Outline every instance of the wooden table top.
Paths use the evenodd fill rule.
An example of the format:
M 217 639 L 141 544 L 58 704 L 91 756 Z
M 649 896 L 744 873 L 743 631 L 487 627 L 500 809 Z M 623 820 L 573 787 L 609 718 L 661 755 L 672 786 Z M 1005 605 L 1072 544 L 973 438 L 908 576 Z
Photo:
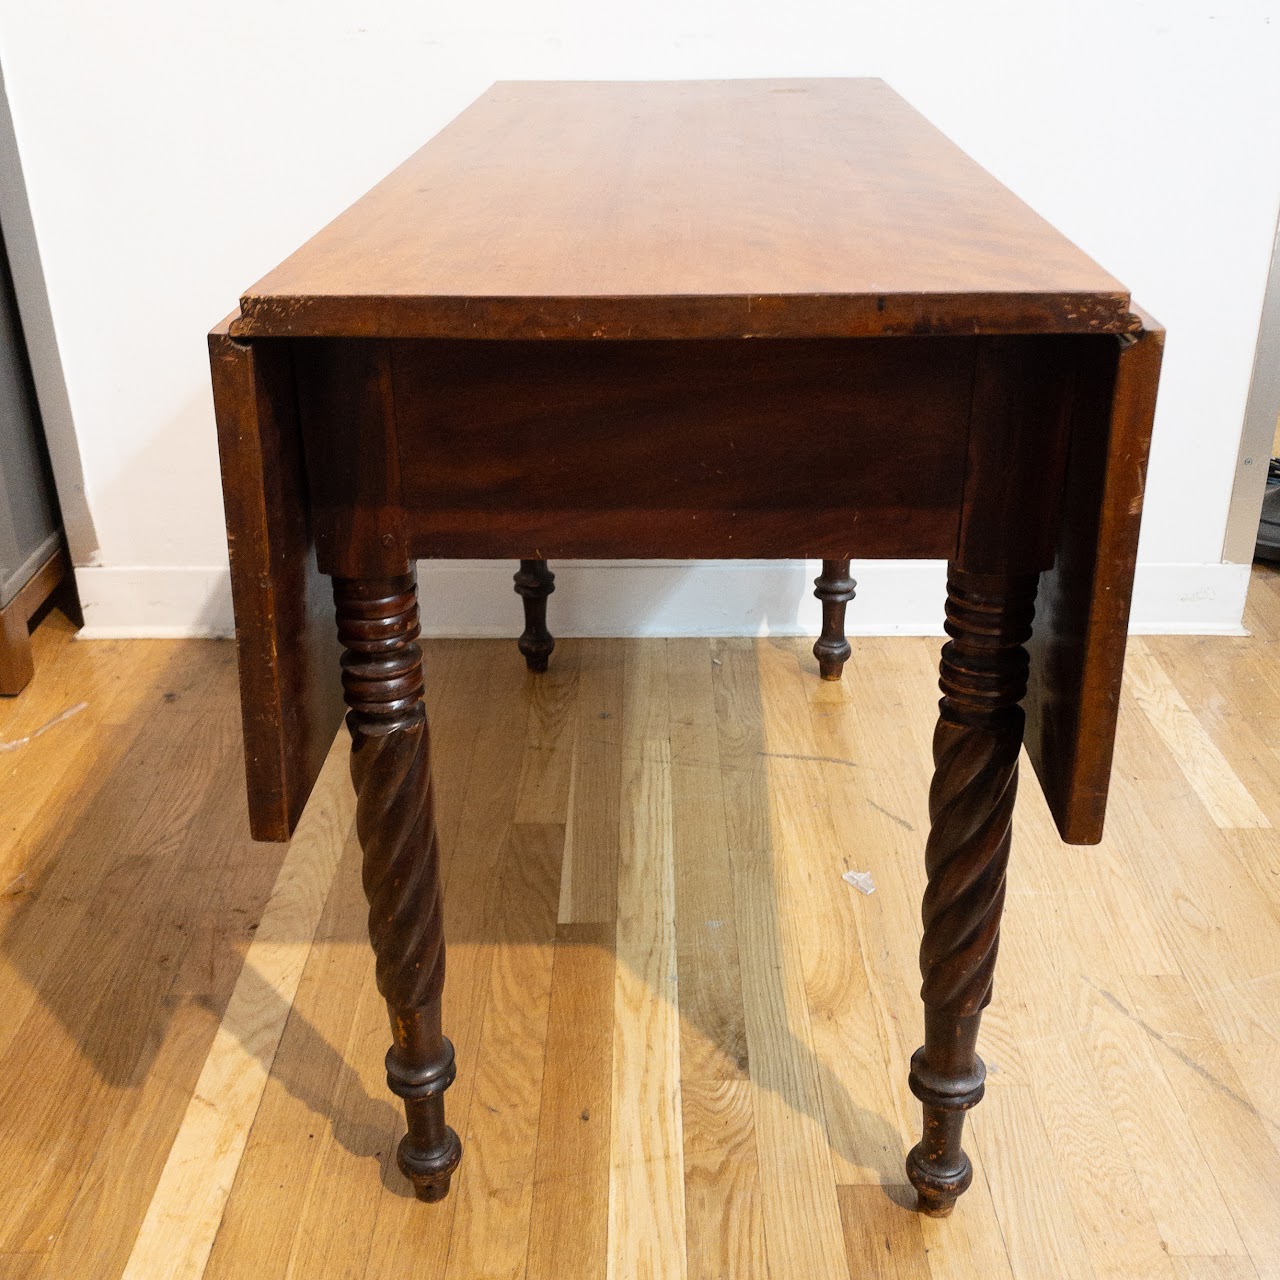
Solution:
M 881 81 L 868 79 L 680 82 L 503 82 L 494 86 L 430 142 L 244 295 L 234 336 L 344 336 L 494 338 L 649 338 L 862 336 L 911 333 L 1125 332 L 1138 328 L 1124 287 L 988 174 Z

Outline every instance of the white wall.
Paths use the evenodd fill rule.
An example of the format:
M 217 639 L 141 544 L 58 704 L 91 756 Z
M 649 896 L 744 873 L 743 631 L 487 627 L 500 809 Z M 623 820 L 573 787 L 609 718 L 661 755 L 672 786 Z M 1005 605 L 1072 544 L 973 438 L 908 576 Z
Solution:
M 475 2 L 446 8 L 426 0 L 259 0 L 235 5 L 180 4 L 170 0 L 42 0 L 0 7 L 0 52 L 100 547 L 79 572 L 90 627 L 99 634 L 224 628 L 230 623 L 217 465 L 203 334 L 253 281 L 451 118 L 494 79 L 881 75 L 978 159 L 1126 283 L 1170 331 L 1142 543 L 1136 621 L 1145 628 L 1232 629 L 1239 621 L 1245 571 L 1218 563 L 1280 189 L 1280 5 L 1253 0 L 1051 0 L 972 3 L 835 0 L 657 0 L 626 8 L 585 0 Z M 715 593 L 717 629 L 810 627 L 815 617 L 799 565 L 749 581 L 750 568 L 694 576 L 635 569 L 635 591 L 613 589 L 592 608 L 589 569 L 565 574 L 558 626 L 679 630 L 695 626 Z M 937 566 L 869 568 L 854 616 L 866 628 L 932 627 Z M 510 632 L 516 610 L 504 564 L 467 592 L 454 573 L 427 620 L 439 629 Z

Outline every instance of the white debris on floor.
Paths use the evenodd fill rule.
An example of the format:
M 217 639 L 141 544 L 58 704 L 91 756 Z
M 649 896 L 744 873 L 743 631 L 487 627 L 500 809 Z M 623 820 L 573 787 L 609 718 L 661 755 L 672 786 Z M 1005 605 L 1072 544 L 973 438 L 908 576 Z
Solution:
M 0 752 L 15 750 L 29 743 L 57 725 L 87 708 L 88 703 L 83 701 L 69 708 L 26 736 L 10 741 L 0 741 Z
M 871 872 L 863 872 L 850 870 L 843 873 L 841 878 L 864 895 L 870 895 L 876 891 Z

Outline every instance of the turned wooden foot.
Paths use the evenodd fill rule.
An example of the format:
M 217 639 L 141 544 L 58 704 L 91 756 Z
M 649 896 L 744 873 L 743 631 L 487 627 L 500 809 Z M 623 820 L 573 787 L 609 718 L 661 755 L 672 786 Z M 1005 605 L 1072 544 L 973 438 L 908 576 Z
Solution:
M 524 655 L 529 672 L 546 672 L 549 658 L 555 646 L 555 642 L 546 625 L 547 598 L 554 590 L 554 576 L 545 560 L 520 560 L 520 569 L 514 576 L 515 591 L 523 598 L 525 628 L 518 642 L 518 649 Z
M 923 1137 L 907 1158 L 907 1172 L 924 1213 L 947 1216 L 972 1179 L 971 1165 L 960 1144 L 965 1115 L 983 1097 L 985 1068 L 975 1049 L 981 1013 L 990 1000 L 1003 902 L 1024 717 L 1019 703 L 1026 691 L 1028 659 L 1023 645 L 1030 635 L 1037 576 L 1028 575 L 981 576 L 950 567 L 946 630 L 951 638 L 942 651 L 940 713 L 933 744 L 935 771 L 930 793 L 931 829 L 926 848 L 927 887 L 923 905 L 924 934 L 920 954 L 926 1042 L 912 1057 L 909 1084 L 923 1105 Z
M 823 560 L 821 574 L 815 581 L 815 595 L 822 603 L 823 624 L 821 634 L 812 649 L 819 664 L 821 678 L 825 680 L 839 680 L 851 650 L 845 635 L 845 616 L 847 604 L 854 599 L 856 583 L 849 575 L 850 560 Z
M 462 1154 L 458 1135 L 445 1124 L 443 1096 L 455 1075 L 452 1044 L 442 1035 L 440 1008 L 445 969 L 438 845 L 434 816 L 418 620 L 414 574 L 382 579 L 333 579 L 339 636 L 343 646 L 342 677 L 352 742 L 351 771 L 357 795 L 357 831 L 363 851 L 363 884 L 369 904 L 369 935 L 376 957 L 377 987 L 388 1005 L 393 1042 L 386 1059 L 388 1088 L 404 1100 L 408 1130 L 397 1151 L 398 1164 L 422 1201 L 443 1199 Z

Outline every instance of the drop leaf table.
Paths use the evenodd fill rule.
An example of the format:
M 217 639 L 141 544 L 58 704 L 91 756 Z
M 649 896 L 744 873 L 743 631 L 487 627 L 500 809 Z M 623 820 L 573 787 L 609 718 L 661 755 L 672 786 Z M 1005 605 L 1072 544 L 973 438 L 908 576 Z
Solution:
M 984 1093 L 977 1026 L 992 989 L 1020 747 L 1024 741 L 1064 841 L 1099 841 L 1108 785 L 1145 471 L 1163 336 L 1118 283 L 948 141 L 881 81 L 837 79 L 666 83 L 501 83 L 241 298 L 239 311 L 209 335 L 236 615 L 251 824 L 258 839 L 288 839 L 345 707 L 378 986 L 391 1015 L 388 1085 L 405 1103 L 408 1125 L 397 1159 L 423 1201 L 442 1198 L 462 1152 L 443 1108 L 455 1063 L 441 1026 L 444 949 L 414 562 L 433 557 L 516 559 L 527 624 L 519 646 L 532 670 L 545 669 L 554 642 L 545 625 L 551 558 L 818 558 L 825 627 L 815 649 L 823 676 L 837 678 L 849 652 L 843 633 L 850 557 L 944 558 L 949 562 L 921 953 L 926 1035 L 911 1064 L 910 1086 L 923 1105 L 923 1136 L 906 1165 L 924 1212 L 947 1214 L 972 1177 L 960 1140 L 965 1113 Z

